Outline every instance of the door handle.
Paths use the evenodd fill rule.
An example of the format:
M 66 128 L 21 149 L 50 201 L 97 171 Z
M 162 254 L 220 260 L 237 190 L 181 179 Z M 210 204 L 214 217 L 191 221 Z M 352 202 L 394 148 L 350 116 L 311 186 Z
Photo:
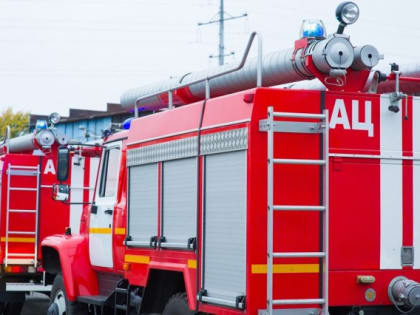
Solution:
M 104 211 L 105 214 L 112 215 L 113 214 L 113 210 L 112 209 L 108 209 Z
M 97 205 L 93 204 L 92 204 L 91 208 L 91 212 L 92 214 L 96 214 L 98 209 Z

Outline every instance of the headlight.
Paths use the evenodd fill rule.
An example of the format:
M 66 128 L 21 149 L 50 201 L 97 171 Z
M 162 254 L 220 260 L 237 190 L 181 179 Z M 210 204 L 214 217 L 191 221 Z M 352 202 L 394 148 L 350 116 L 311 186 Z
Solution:
M 61 117 L 58 112 L 54 112 L 49 115 L 49 119 L 50 123 L 54 124 L 54 125 L 58 123 L 59 123 L 60 119 L 61 121 Z
M 359 16 L 359 8 L 355 3 L 351 2 L 343 2 L 337 7 L 336 12 L 336 16 L 339 22 L 346 25 L 352 24 L 356 22 Z
M 326 37 L 326 30 L 324 24 L 321 20 L 308 19 L 304 19 L 302 23 L 300 31 L 300 38 L 317 38 L 317 39 Z

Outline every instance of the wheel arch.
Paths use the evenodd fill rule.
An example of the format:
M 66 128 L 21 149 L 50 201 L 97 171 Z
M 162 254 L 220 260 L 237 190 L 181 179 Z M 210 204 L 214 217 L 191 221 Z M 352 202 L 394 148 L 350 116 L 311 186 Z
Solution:
M 48 273 L 51 274 L 55 275 L 61 271 L 61 266 L 59 253 L 58 253 L 57 249 L 49 246 L 43 246 L 41 250 L 42 250 L 42 258 L 43 256 L 42 262 L 44 270 Z
M 61 272 L 67 296 L 70 301 L 74 301 L 79 295 L 96 295 L 98 291 L 96 274 L 91 267 L 89 259 L 87 237 L 79 236 L 72 237 L 58 236 L 52 236 L 44 239 L 41 246 L 42 256 L 42 267 L 49 273 L 55 275 Z M 83 279 L 82 282 L 77 280 Z
M 144 293 L 141 309 L 141 313 L 162 313 L 163 310 L 166 304 L 173 295 L 177 293 L 187 293 L 188 297 L 189 286 L 184 274 L 183 270 L 174 270 L 156 269 L 152 268 L 149 269 L 147 283 Z M 195 303 L 190 303 L 193 301 L 189 301 L 190 309 L 193 305 L 195 309 Z

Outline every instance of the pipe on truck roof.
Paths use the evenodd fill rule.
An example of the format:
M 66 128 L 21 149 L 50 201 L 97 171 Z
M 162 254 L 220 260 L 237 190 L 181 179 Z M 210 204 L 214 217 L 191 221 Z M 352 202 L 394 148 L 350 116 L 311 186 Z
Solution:
M 369 69 L 377 64 L 380 58 L 378 51 L 371 45 L 356 48 L 352 46 L 347 36 L 335 34 L 325 39 L 312 39 L 305 42 L 303 46 L 277 51 L 263 56 L 262 69 L 263 74 L 262 81 L 263 86 L 271 86 L 315 78 L 313 71 L 308 67 L 308 63 L 312 63 L 318 72 L 333 76 L 345 74 L 347 69 L 354 67 L 358 70 Z M 205 82 L 192 83 L 200 79 L 208 77 L 233 67 L 231 64 L 207 70 L 185 74 L 184 76 L 146 85 L 142 87 L 131 89 L 122 94 L 120 99 L 122 107 L 132 108 L 136 105 L 149 110 L 156 110 L 168 106 L 168 90 L 175 91 L 173 98 L 173 105 L 180 105 L 204 99 L 205 95 Z M 211 97 L 224 95 L 255 87 L 255 79 L 257 75 L 258 65 L 257 58 L 251 60 L 240 70 L 210 80 Z M 181 85 L 189 85 L 181 89 L 176 88 Z M 147 96 L 159 93 L 151 97 Z M 140 100 L 137 105 L 136 100 Z

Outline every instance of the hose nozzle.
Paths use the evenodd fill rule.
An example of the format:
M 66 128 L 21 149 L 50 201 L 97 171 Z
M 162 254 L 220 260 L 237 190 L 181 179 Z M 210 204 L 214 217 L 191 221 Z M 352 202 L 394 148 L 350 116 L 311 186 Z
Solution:
M 413 310 L 420 305 L 420 284 L 403 276 L 398 276 L 391 281 L 388 287 L 388 295 L 391 301 L 398 310 L 402 307 L 409 309 Z

